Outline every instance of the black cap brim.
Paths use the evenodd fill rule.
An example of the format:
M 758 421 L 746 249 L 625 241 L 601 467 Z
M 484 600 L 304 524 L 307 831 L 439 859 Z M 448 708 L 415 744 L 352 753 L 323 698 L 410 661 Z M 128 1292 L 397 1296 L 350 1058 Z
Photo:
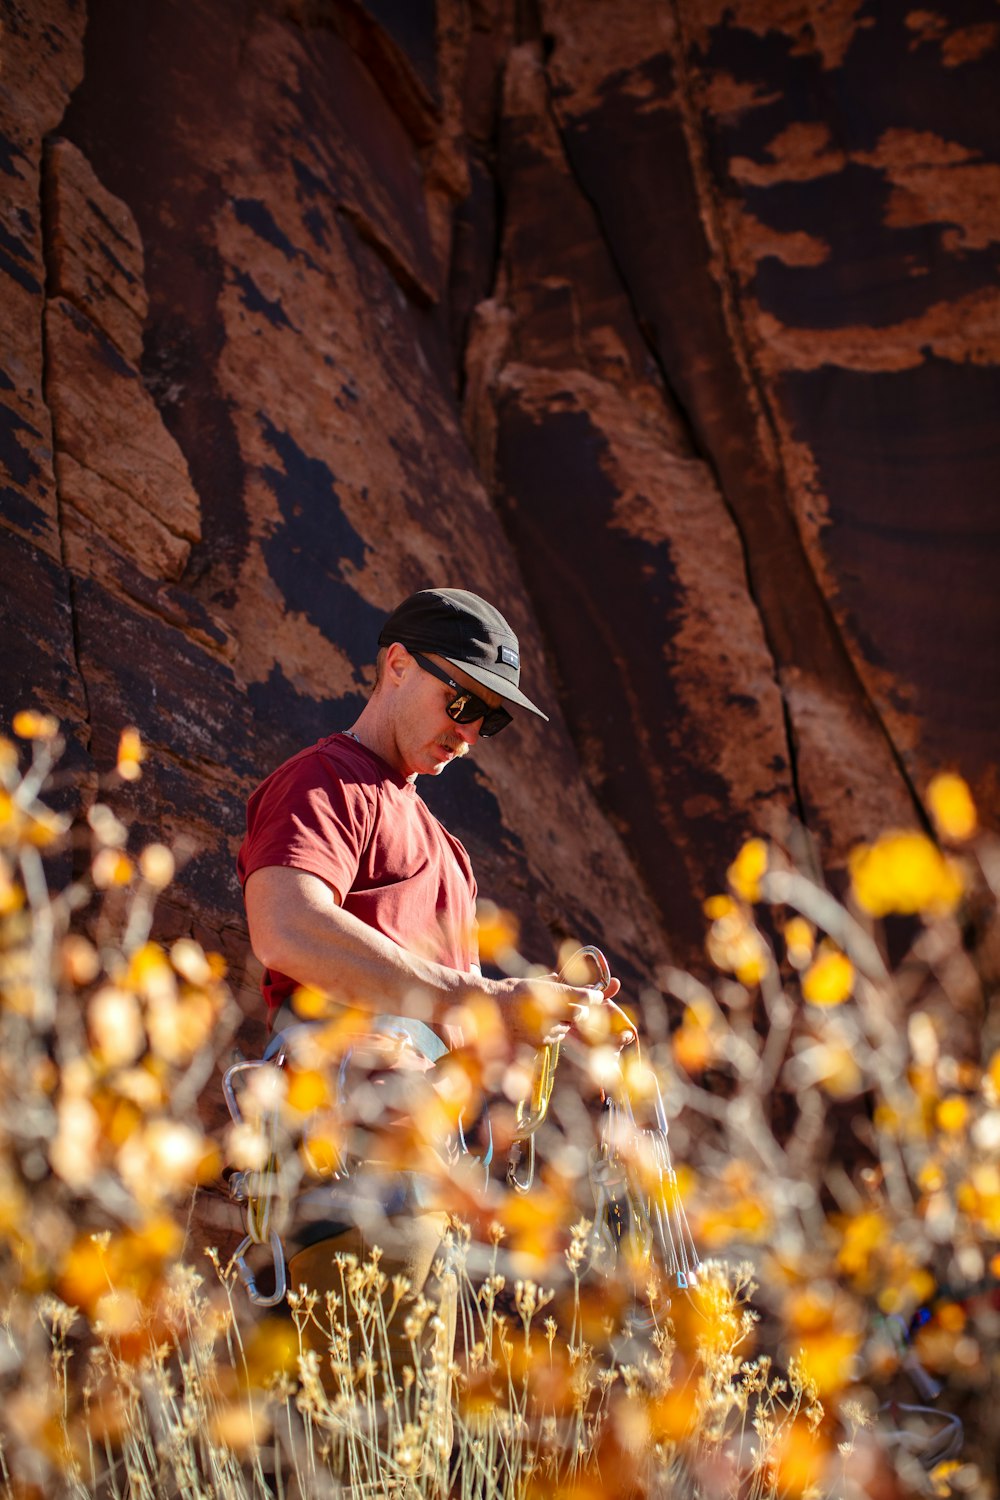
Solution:
M 449 657 L 438 651 L 442 658 L 461 671 L 464 675 L 500 696 L 504 701 L 526 709 L 548 723 L 548 716 L 505 677 L 490 671 L 485 667 L 456 658 Z

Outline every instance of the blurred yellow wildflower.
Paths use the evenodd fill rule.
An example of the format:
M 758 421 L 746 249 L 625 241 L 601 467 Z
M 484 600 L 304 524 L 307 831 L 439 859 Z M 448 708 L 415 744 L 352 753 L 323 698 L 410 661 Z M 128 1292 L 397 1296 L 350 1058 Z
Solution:
M 803 1500 L 811 1493 L 818 1496 L 823 1492 L 818 1488 L 829 1456 L 829 1441 L 816 1431 L 805 1416 L 799 1415 L 790 1423 L 782 1427 L 777 1436 L 773 1458 L 776 1464 L 778 1492 L 790 1499 L 801 1496 Z
M 752 904 L 761 899 L 760 882 L 767 870 L 768 860 L 768 847 L 764 840 L 757 838 L 752 838 L 743 845 L 734 861 L 727 870 L 727 879 L 730 886 L 742 899 Z
M 308 1171 L 317 1178 L 325 1179 L 344 1169 L 345 1161 L 341 1128 L 329 1113 L 315 1121 L 303 1135 L 300 1147 L 301 1156 Z
M 841 1233 L 841 1241 L 837 1256 L 837 1265 L 839 1270 L 866 1289 L 870 1283 L 870 1267 L 873 1255 L 883 1244 L 889 1232 L 889 1226 L 883 1214 L 878 1209 L 870 1208 L 835 1222 Z
M 30 740 L 52 740 L 58 732 L 59 726 L 58 722 L 52 715 L 30 710 L 22 710 L 15 714 L 12 723 L 13 732 L 20 738 Z
M 88 1017 L 91 1032 L 103 1062 L 112 1068 L 134 1062 L 145 1048 L 146 1038 L 138 1003 L 134 995 L 128 991 L 107 985 L 97 991 L 89 1002 Z
M 174 1120 L 158 1120 L 130 1134 L 117 1154 L 117 1169 L 139 1203 L 151 1205 L 211 1178 L 219 1165 L 218 1153 L 199 1130 L 183 1122 Z
M 935 1465 L 930 1474 L 930 1478 L 933 1494 L 940 1497 L 948 1497 L 955 1493 L 951 1482 L 965 1466 L 961 1461 L 952 1459 L 944 1461 Z
M 939 1101 L 936 1111 L 936 1120 L 939 1128 L 946 1133 L 954 1134 L 962 1131 L 969 1120 L 969 1105 L 967 1100 L 959 1095 L 953 1095 Z
M 803 917 L 793 917 L 785 924 L 783 932 L 788 960 L 792 967 L 798 970 L 806 968 L 812 956 L 815 946 L 815 934 L 812 925 Z
M 83 1191 L 90 1183 L 97 1169 L 100 1140 L 100 1122 L 97 1112 L 86 1098 L 64 1094 L 57 1110 L 57 1129 L 49 1149 L 49 1159 L 54 1171 L 72 1188 Z
M 679 1442 L 691 1431 L 699 1417 L 698 1403 L 695 1391 L 690 1384 L 673 1386 L 653 1400 L 645 1414 L 649 1432 L 655 1441 Z
M 730 902 L 730 908 L 713 921 L 706 942 L 707 951 L 713 963 L 722 970 L 734 973 L 739 982 L 750 988 L 758 985 L 769 969 L 770 954 L 764 939 L 742 909 Z
M 0 776 L 6 784 L 11 778 L 15 779 L 18 767 L 18 754 L 17 749 L 11 740 L 5 736 L 0 735 Z
M 0 864 L 0 916 L 7 916 L 21 909 L 24 902 L 24 896 L 20 885 L 12 879 L 5 865 Z
M 91 869 L 91 874 L 95 887 L 101 891 L 114 887 L 126 886 L 130 883 L 133 873 L 133 866 L 131 860 L 119 850 L 111 847 L 100 849 L 94 860 Z
M 278 1371 L 291 1375 L 296 1369 L 299 1351 L 298 1339 L 294 1326 L 284 1318 L 267 1317 L 254 1327 L 247 1339 L 246 1354 L 245 1379 L 250 1386 L 263 1388 L 271 1382 Z
M 165 889 L 173 879 L 175 871 L 175 861 L 171 850 L 161 843 L 154 843 L 147 846 L 142 852 L 139 858 L 139 868 L 143 879 L 156 890 Z
M 141 776 L 141 762 L 147 757 L 138 728 L 128 727 L 122 730 L 119 741 L 117 756 L 117 771 L 122 780 L 135 781 Z
M 944 856 L 926 835 L 910 831 L 889 831 L 870 846 L 861 845 L 852 852 L 849 861 L 853 893 L 860 906 L 876 918 L 891 914 L 914 915 L 919 913 L 944 914 L 954 909 L 964 891 L 961 871 L 955 861 Z
M 480 956 L 484 962 L 506 967 L 506 961 L 514 954 L 518 941 L 518 925 L 514 916 L 491 901 L 483 900 L 478 903 L 477 912 L 478 939 Z
M 296 1015 L 303 1020 L 315 1020 L 323 1018 L 330 1012 L 331 1004 L 329 997 L 324 991 L 308 986 L 301 986 L 295 990 L 292 999 L 292 1006 Z
M 206 956 L 200 945 L 190 938 L 180 938 L 173 943 L 170 950 L 170 961 L 177 974 L 192 986 L 204 986 L 210 983 L 212 976 L 211 969 Z
M 241 1455 L 254 1456 L 259 1446 L 267 1441 L 271 1434 L 272 1420 L 269 1412 L 261 1402 L 242 1394 L 234 1399 L 214 1408 L 211 1412 L 208 1425 L 208 1435 L 214 1445 Z
M 861 1343 L 861 1336 L 854 1324 L 855 1316 L 853 1303 L 829 1291 L 810 1288 L 797 1291 L 790 1296 L 784 1310 L 792 1345 L 797 1347 L 802 1369 L 807 1380 L 814 1384 L 821 1397 L 834 1394 L 851 1382 L 854 1357 Z
M 63 977 L 75 987 L 82 987 L 94 981 L 100 972 L 101 964 L 100 958 L 96 950 L 88 940 L 80 935 L 70 934 L 63 941 L 60 952 L 60 967 Z
M 996 1098 L 1000 1098 L 1000 1049 L 992 1054 L 986 1073 L 984 1081 L 988 1081 L 988 1085 L 992 1088 L 993 1093 Z
M 958 841 L 967 840 L 977 831 L 977 812 L 968 785 L 961 776 L 953 773 L 941 773 L 934 777 L 928 788 L 927 801 L 936 830 L 941 837 Z
M 176 983 L 173 971 L 159 945 L 148 941 L 130 957 L 125 984 L 148 1003 L 175 996 Z
M 854 983 L 854 968 L 847 956 L 833 948 L 821 952 L 803 976 L 801 984 L 803 997 L 811 1004 L 819 1006 L 835 1006 L 841 1004 L 851 996 Z
M 289 1067 L 286 1071 L 288 1082 L 286 1101 L 288 1108 L 297 1113 L 304 1115 L 328 1106 L 331 1101 L 329 1085 L 325 1074 L 318 1070 Z
M 703 1070 L 711 1063 L 716 1053 L 716 1041 L 711 1032 L 712 1016 L 708 1006 L 696 1004 L 686 1007 L 682 1024 L 673 1035 L 671 1044 L 675 1060 L 687 1072 L 693 1074 Z

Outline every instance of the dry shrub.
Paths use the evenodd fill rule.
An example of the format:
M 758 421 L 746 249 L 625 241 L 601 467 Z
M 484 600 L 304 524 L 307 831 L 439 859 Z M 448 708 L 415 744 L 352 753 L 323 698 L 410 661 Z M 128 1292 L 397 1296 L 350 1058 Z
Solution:
M 498 1008 L 472 997 L 450 1017 L 464 1035 L 429 1087 L 366 1056 L 368 1017 L 308 992 L 298 998 L 307 1025 L 284 1060 L 242 1075 L 242 1122 L 218 1139 L 197 1122 L 240 1018 L 218 959 L 184 938 L 167 948 L 150 940 L 156 896 L 173 879 L 173 855 L 160 845 L 135 853 L 110 803 L 116 780 L 139 777 L 144 747 L 126 730 L 108 796 L 78 821 L 53 813 L 44 795 L 61 747 L 53 720 L 25 712 L 13 727 L 32 752 L 27 770 L 14 743 L 0 740 L 0 1254 L 3 1266 L 0 1461 L 7 1496 L 493 1495 L 774 1497 L 992 1494 L 994 1424 L 984 1418 L 997 1372 L 1000 1074 L 995 993 L 997 842 L 975 831 L 975 812 L 959 779 L 940 777 L 928 792 L 938 837 L 893 830 L 854 855 L 843 900 L 759 839 L 746 844 L 729 871 L 729 891 L 706 903 L 714 983 L 668 969 L 628 1006 L 641 1048 L 603 1007 L 562 1042 L 530 1191 L 516 1192 L 453 1145 L 488 1108 L 496 1161 L 505 1160 L 542 1055 L 513 1049 Z M 262 1315 L 244 1299 L 233 1265 L 199 1263 L 184 1235 L 193 1194 L 226 1165 L 240 1171 L 266 1262 L 272 1229 L 293 1233 L 305 1194 L 328 1193 L 360 1221 L 368 1251 L 338 1254 L 330 1291 L 293 1287 L 286 1303 Z M 408 1284 L 389 1198 L 400 1185 L 448 1224 L 428 1287 Z M 482 908 L 483 954 L 508 973 L 526 973 L 512 917 Z M 686 1217 L 703 1262 L 685 1275 Z M 79 875 L 59 881 L 53 857 L 69 849 Z M 661 1150 L 664 1105 L 677 1173 Z

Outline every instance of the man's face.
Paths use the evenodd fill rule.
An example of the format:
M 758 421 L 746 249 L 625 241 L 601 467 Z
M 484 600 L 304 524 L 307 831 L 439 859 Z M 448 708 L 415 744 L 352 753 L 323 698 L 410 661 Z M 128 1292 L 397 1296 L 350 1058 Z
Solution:
M 479 740 L 482 721 L 460 725 L 445 712 L 457 694 L 450 686 L 424 670 L 408 652 L 394 665 L 399 673 L 393 698 L 393 727 L 399 767 L 404 775 L 439 775 L 450 762 L 468 753 Z M 463 688 L 467 688 L 492 707 L 501 706 L 502 699 L 470 678 L 462 670 L 435 653 L 423 653 L 438 665 Z

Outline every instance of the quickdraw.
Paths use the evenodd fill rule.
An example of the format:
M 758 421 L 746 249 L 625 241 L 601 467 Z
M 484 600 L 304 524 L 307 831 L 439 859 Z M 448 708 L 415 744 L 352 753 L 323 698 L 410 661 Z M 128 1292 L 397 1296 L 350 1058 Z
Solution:
M 246 1231 L 231 1260 L 251 1302 L 265 1308 L 276 1306 L 284 1300 L 287 1290 L 287 1274 L 285 1254 L 280 1234 L 272 1221 L 278 1178 L 278 1166 L 276 1150 L 277 1105 L 268 1110 L 266 1125 L 269 1151 L 267 1163 L 261 1171 L 234 1173 L 229 1181 L 229 1193 L 232 1200 L 243 1205 Z M 238 1125 L 246 1123 L 234 1087 L 234 1080 L 243 1073 L 284 1064 L 284 1052 L 274 1059 L 236 1062 L 223 1076 L 223 1091 L 233 1122 Z M 256 1274 L 248 1264 L 247 1256 L 253 1246 L 269 1247 L 274 1275 L 274 1291 L 269 1295 L 262 1293 L 257 1285 Z
M 644 1261 L 656 1251 L 664 1271 L 680 1291 L 694 1285 L 699 1262 L 680 1193 L 668 1141 L 668 1124 L 659 1084 L 651 1072 L 655 1126 L 647 1129 L 637 1123 L 623 1076 L 620 1097 L 606 1093 L 601 1145 L 591 1156 L 590 1173 L 596 1208 L 591 1247 L 591 1265 L 602 1247 L 616 1254 L 625 1240 L 630 1240 Z M 560 1053 L 560 1040 L 545 1043 L 538 1051 L 529 1101 L 519 1103 L 516 1116 L 516 1132 L 509 1154 L 506 1181 L 513 1190 L 524 1195 L 532 1188 L 535 1170 L 535 1135 L 548 1116 Z M 606 991 L 612 976 L 604 952 L 589 944 L 573 955 L 566 967 L 575 967 L 582 957 L 593 961 L 599 978 L 591 987 Z M 622 1046 L 634 1046 L 637 1060 L 642 1058 L 637 1034 L 627 1014 L 611 1000 L 604 1002 L 625 1025 Z M 526 1158 L 523 1176 L 519 1175 L 522 1159 Z
M 655 1251 L 663 1271 L 678 1290 L 689 1290 L 696 1282 L 699 1260 L 689 1226 L 669 1148 L 667 1120 L 659 1087 L 654 1075 L 652 1082 L 656 1126 L 644 1129 L 637 1123 L 627 1092 L 620 1099 L 608 1098 L 600 1150 L 591 1159 L 591 1177 L 595 1201 L 594 1251 L 603 1243 L 616 1252 L 624 1241 L 631 1239 L 642 1261 L 648 1261 Z

